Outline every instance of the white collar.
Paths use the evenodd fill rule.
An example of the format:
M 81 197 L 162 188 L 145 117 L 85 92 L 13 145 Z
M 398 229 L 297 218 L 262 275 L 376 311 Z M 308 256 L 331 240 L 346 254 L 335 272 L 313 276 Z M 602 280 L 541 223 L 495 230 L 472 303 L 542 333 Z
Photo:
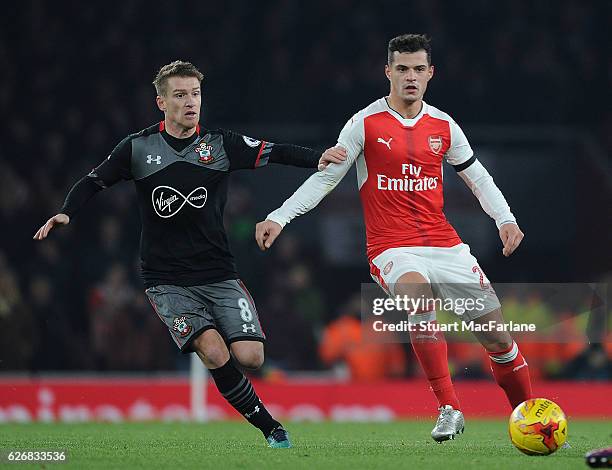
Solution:
M 398 112 L 394 110 L 390 107 L 386 97 L 382 97 L 384 108 L 404 126 L 409 127 L 413 127 L 427 112 L 428 104 L 424 101 L 422 101 L 422 106 L 420 111 L 415 117 L 411 118 L 403 118 Z

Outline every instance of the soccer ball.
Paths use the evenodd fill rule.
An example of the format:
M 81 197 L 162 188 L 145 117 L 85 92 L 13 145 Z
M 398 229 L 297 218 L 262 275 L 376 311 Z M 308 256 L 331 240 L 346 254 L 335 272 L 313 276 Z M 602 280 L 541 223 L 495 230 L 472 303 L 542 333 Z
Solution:
M 548 455 L 553 453 L 567 441 L 567 420 L 565 414 L 558 405 L 550 400 L 541 398 L 527 400 L 516 407 L 509 418 L 509 433 L 512 442 L 517 449 L 528 455 Z

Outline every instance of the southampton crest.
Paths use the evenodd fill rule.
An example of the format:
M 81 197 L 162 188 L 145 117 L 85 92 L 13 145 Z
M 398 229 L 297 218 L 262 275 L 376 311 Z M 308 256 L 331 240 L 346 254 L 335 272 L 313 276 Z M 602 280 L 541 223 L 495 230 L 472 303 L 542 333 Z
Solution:
M 175 317 L 173 321 L 173 330 L 179 333 L 182 338 L 188 335 L 192 330 L 192 325 L 188 324 L 185 315 L 180 317 Z
M 200 163 L 207 164 L 211 163 L 214 159 L 211 153 L 213 149 L 213 147 L 202 140 L 195 148 L 195 152 L 200 156 L 198 160 Z

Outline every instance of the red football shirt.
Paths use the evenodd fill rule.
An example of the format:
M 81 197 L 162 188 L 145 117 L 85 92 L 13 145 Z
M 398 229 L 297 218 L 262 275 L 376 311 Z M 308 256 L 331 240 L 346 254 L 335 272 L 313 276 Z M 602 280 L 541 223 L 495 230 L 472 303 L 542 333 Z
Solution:
M 366 228 L 367 242 L 367 253 L 370 260 L 389 248 L 409 246 L 449 247 L 458 244 L 461 240 L 443 213 L 443 174 L 442 165 L 444 157 L 453 165 L 459 165 L 472 157 L 473 151 L 459 126 L 445 113 L 425 103 L 418 115 L 411 119 L 406 119 L 389 107 L 385 98 L 381 98 L 356 114 L 345 126 L 339 136 L 338 143 L 347 149 L 351 160 L 355 159 Z

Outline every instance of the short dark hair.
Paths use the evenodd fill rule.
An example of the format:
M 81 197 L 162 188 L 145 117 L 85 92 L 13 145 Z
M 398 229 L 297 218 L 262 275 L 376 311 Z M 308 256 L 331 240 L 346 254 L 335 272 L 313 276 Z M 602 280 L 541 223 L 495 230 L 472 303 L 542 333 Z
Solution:
M 153 82 L 158 95 L 163 96 L 167 93 L 167 85 L 168 79 L 175 76 L 184 77 L 196 77 L 201 84 L 204 77 L 202 73 L 192 64 L 189 62 L 185 62 L 180 60 L 176 60 L 160 68 Z
M 388 46 L 388 64 L 391 65 L 393 61 L 393 56 L 394 52 L 405 53 L 412 53 L 424 50 L 427 54 L 428 65 L 431 65 L 431 45 L 430 38 L 423 34 L 405 34 L 396 37 L 390 40 Z

